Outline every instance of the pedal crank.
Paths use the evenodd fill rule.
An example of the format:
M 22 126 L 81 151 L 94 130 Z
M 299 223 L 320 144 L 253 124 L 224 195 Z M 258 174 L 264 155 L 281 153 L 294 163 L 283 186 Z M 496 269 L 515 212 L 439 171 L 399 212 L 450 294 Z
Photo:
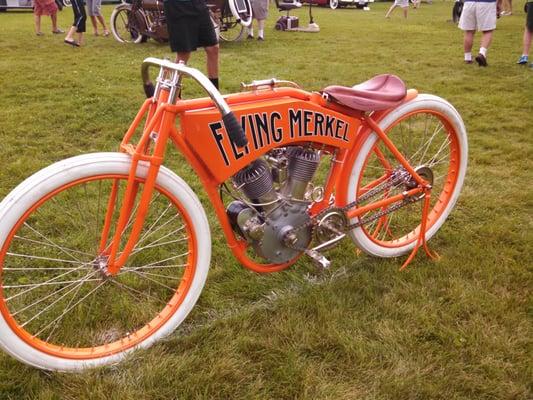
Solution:
M 330 265 L 331 265 L 331 261 L 327 259 L 324 255 L 315 250 L 311 249 L 307 249 L 303 252 L 310 257 L 315 265 L 322 270 L 329 269 Z

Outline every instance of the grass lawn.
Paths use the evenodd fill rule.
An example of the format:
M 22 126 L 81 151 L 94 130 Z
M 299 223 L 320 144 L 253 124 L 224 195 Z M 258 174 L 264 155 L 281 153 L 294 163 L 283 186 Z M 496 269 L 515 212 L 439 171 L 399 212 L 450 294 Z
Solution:
M 489 68 L 463 64 L 462 33 L 450 21 L 452 2 L 435 1 L 410 12 L 406 21 L 396 9 L 390 20 L 383 18 L 390 3 L 375 3 L 368 12 L 351 9 L 313 9 L 313 14 L 322 31 L 317 34 L 278 32 L 273 27 L 279 13 L 272 7 L 266 30 L 266 42 L 248 41 L 221 44 L 221 92 L 239 91 L 239 82 L 274 77 L 296 81 L 308 89 L 318 90 L 330 84 L 353 85 L 381 73 L 394 73 L 419 92 L 436 94 L 450 101 L 463 116 L 469 136 L 469 167 L 463 191 L 455 210 L 430 244 L 442 257 L 437 263 L 420 254 L 405 273 L 397 272 L 403 259 L 383 260 L 357 254 L 348 240 L 329 253 L 334 266 L 320 275 L 306 258 L 285 272 L 263 276 L 244 270 L 230 254 L 208 202 L 197 181 L 179 157 L 170 157 L 167 163 L 197 190 L 210 218 L 213 238 L 213 254 L 210 274 L 200 300 L 190 316 L 174 334 L 146 351 L 140 351 L 118 365 L 78 374 L 49 373 L 30 368 L 1 352 L 0 357 L 0 399 L 490 399 L 531 399 L 533 368 L 532 318 L 533 168 L 533 69 L 517 66 L 525 17 L 518 2 L 513 16 L 500 19 L 488 56 Z M 63 35 L 52 35 L 48 17 L 43 20 L 44 37 L 34 35 L 32 14 L 27 12 L 0 13 L 0 160 L 0 196 L 4 196 L 27 176 L 59 159 L 88 152 L 114 150 L 143 99 L 139 73 L 142 60 L 148 56 L 172 57 L 168 47 L 151 41 L 140 45 L 121 45 L 113 39 L 86 35 L 86 45 L 77 49 L 63 44 Z M 60 27 L 66 28 L 73 19 L 70 8 L 59 14 Z M 204 54 L 200 51 L 191 59 L 191 65 L 204 70 Z M 185 97 L 201 96 L 199 89 L 190 83 L 185 88 Z M 307 24 L 307 10 L 298 11 L 301 24 Z M 113 6 L 103 7 L 107 19 Z M 476 35 L 474 51 L 478 49 L 480 35 Z

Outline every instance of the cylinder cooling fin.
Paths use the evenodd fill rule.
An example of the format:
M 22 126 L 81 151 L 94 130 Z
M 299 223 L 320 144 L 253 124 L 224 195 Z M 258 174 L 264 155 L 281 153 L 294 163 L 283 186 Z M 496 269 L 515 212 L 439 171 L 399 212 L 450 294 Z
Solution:
M 272 191 L 273 185 L 273 179 L 268 165 L 263 159 L 257 159 L 249 165 L 238 172 L 233 178 L 235 185 L 250 199 L 261 199 Z
M 305 182 L 311 181 L 317 169 L 320 160 L 318 152 L 312 149 L 308 149 L 301 147 L 290 147 L 288 150 L 288 172 L 290 177 L 298 181 Z

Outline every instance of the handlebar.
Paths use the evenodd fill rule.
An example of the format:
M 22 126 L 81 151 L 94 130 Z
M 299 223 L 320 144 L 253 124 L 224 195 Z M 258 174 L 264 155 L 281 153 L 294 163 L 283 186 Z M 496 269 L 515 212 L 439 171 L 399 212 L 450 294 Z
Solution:
M 292 87 L 300 89 L 300 86 L 296 83 L 291 81 L 283 80 L 279 80 L 275 78 L 269 78 L 271 79 L 259 80 L 255 80 L 248 84 L 241 81 L 241 90 L 257 90 L 263 88 L 288 87 Z
M 196 80 L 201 87 L 205 90 L 220 112 L 222 116 L 222 120 L 231 141 L 239 147 L 243 147 L 249 143 L 247 139 L 241 125 L 218 90 L 206 76 L 198 70 L 193 68 L 187 67 L 185 64 L 175 63 L 165 60 L 149 57 L 143 61 L 141 69 L 141 74 L 144 86 L 150 84 L 149 67 L 156 66 L 169 70 L 175 71 L 180 74 L 188 76 Z

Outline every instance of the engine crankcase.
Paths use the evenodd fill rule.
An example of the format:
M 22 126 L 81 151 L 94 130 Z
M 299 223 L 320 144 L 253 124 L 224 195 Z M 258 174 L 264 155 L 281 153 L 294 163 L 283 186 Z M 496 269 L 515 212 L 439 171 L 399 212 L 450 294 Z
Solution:
M 312 238 L 312 228 L 307 210 L 307 203 L 287 202 L 270 212 L 265 221 L 264 228 L 264 235 L 262 239 L 254 245 L 256 252 L 262 257 L 273 263 L 277 264 L 286 262 L 297 256 L 300 253 L 302 248 L 307 248 Z M 304 224 L 309 225 L 301 228 Z

